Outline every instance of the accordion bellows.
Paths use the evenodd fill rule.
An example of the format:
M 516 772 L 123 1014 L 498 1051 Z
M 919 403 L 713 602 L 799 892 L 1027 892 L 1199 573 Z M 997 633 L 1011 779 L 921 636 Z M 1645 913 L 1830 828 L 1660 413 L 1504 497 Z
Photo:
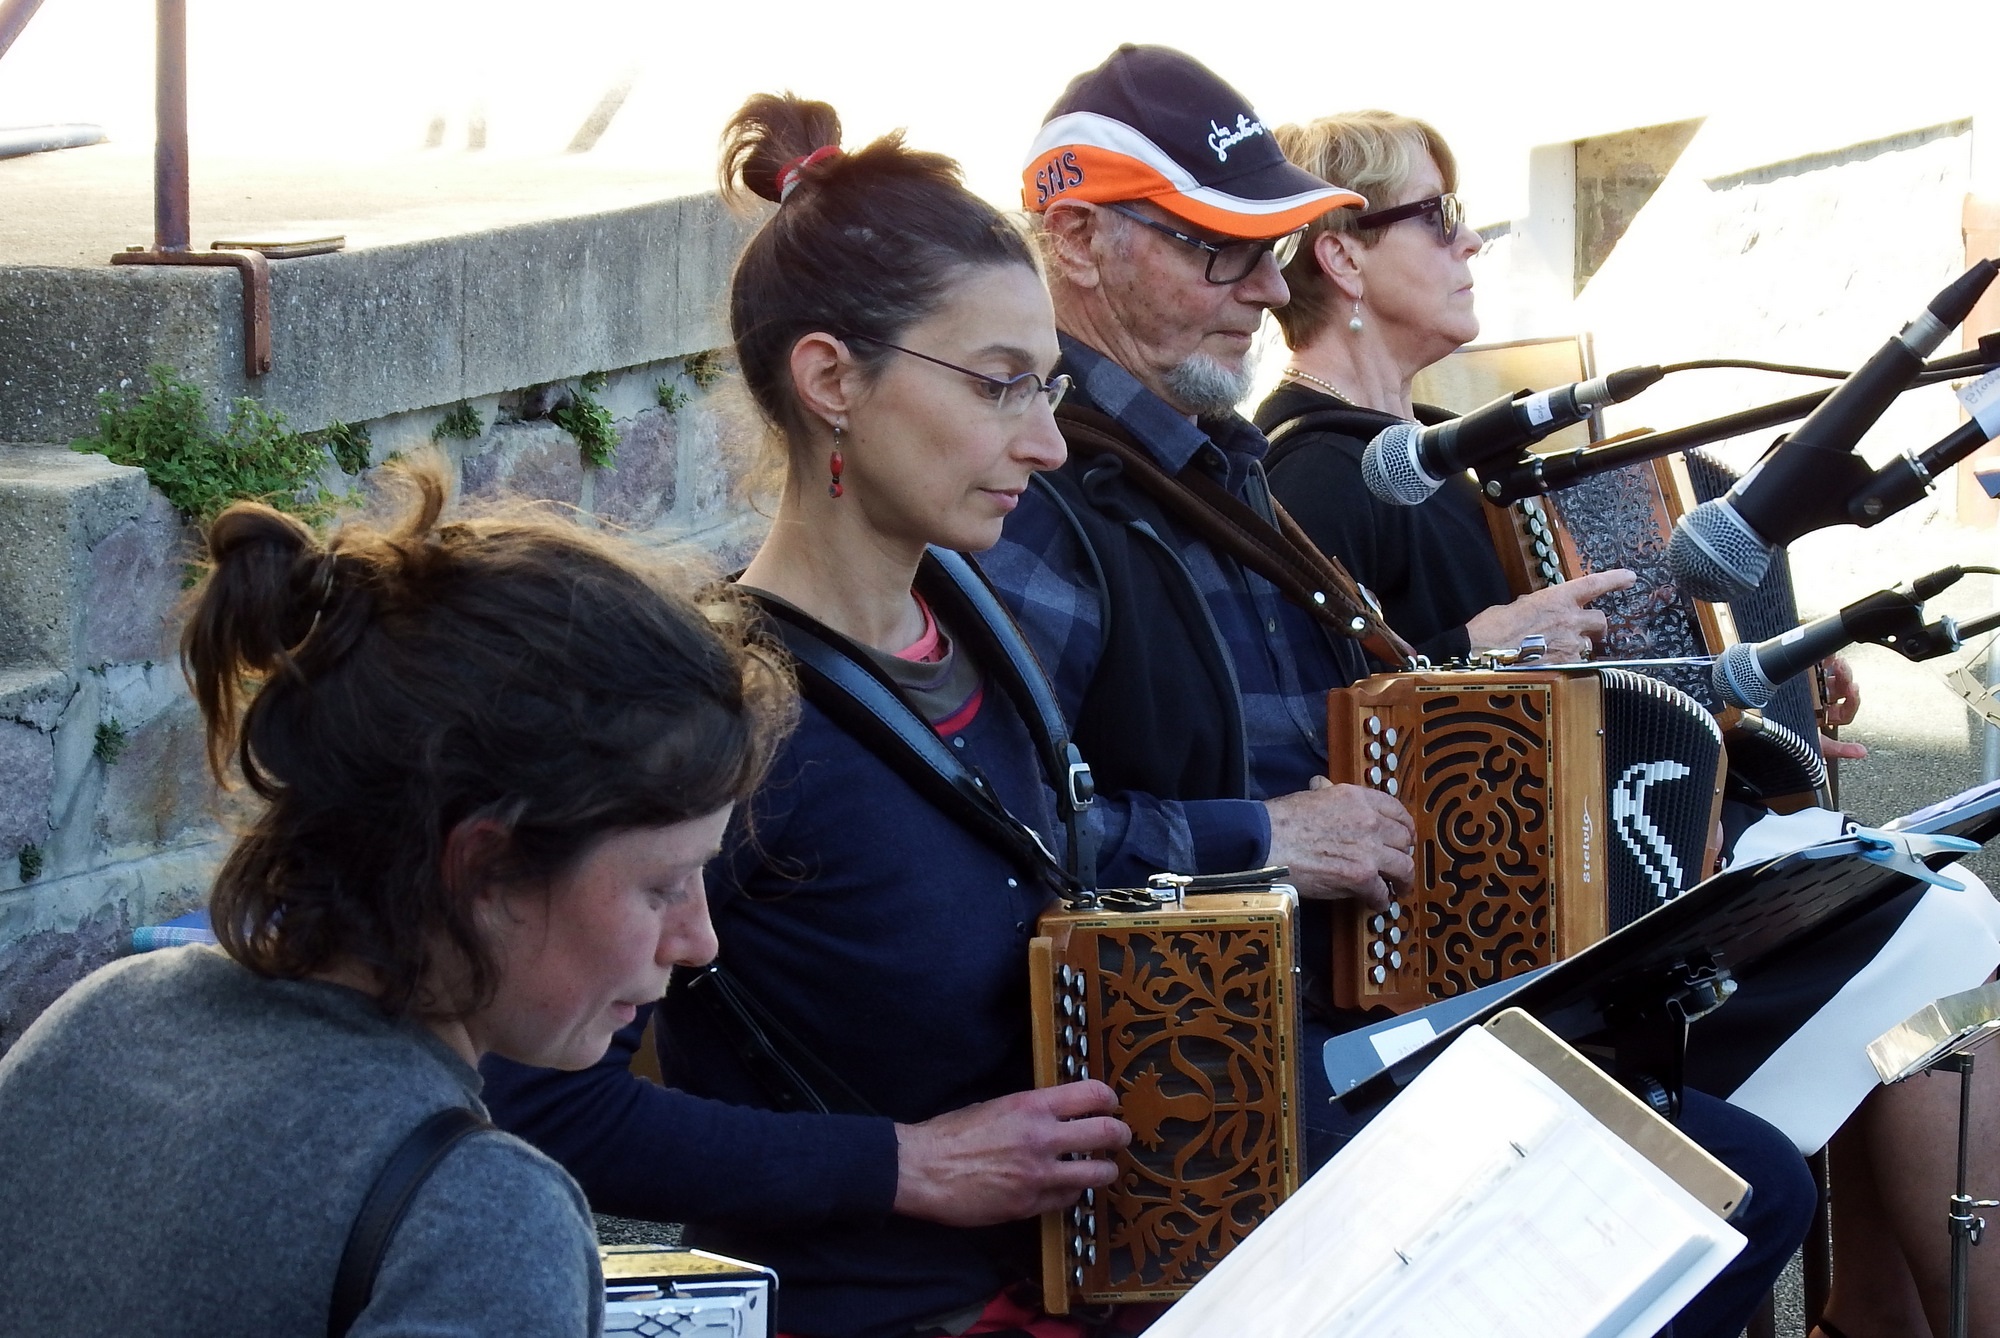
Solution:
M 1053 1314 L 1077 1305 L 1173 1299 L 1183 1293 L 1295 1189 L 1303 1171 L 1297 1104 L 1299 1057 L 1295 898 L 1286 890 L 1188 895 L 1182 903 L 1135 911 L 1056 909 L 1043 915 L 1029 947 L 1037 1086 L 1095 1077 L 1112 1087 L 1134 1139 L 1117 1157 L 1118 1180 L 1065 1211 L 1045 1215 L 1043 1225 L 1044 1306 Z

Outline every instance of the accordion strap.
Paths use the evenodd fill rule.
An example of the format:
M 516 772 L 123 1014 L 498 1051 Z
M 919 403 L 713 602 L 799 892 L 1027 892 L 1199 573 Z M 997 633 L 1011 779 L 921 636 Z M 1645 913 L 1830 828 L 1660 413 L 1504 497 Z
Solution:
M 429 1116 L 393 1151 L 371 1185 L 349 1232 L 336 1274 L 328 1320 L 328 1338 L 343 1338 L 367 1305 L 389 1243 L 415 1195 L 450 1150 L 465 1137 L 495 1127 L 468 1108 L 454 1105 Z
M 759 599 L 796 665 L 802 694 L 894 769 L 923 796 L 993 848 L 1063 893 L 1084 885 L 1081 875 L 1095 870 L 1065 868 L 1034 830 L 1010 814 L 982 777 L 962 761 L 859 645 L 806 615 L 775 600 Z M 1071 801 L 1077 788 L 1070 775 L 1053 776 L 1075 839 L 1084 824 Z M 1040 745 L 1044 758 L 1075 752 L 1065 735 Z M 1024 716 L 1031 734 L 1042 735 L 1045 722 L 1038 711 Z M 1005 681 L 1014 676 L 1005 660 L 989 667 Z M 919 586 L 935 592 L 937 587 L 920 568 Z M 942 561 L 935 549 L 924 559 L 927 567 Z M 978 629 L 953 627 L 958 636 Z M 1081 789 L 1088 794 L 1087 768 Z
M 1268 497 L 1273 519 L 1266 518 L 1199 470 L 1184 470 L 1181 476 L 1169 475 L 1111 418 L 1090 408 L 1066 405 L 1057 410 L 1058 425 L 1069 445 L 1116 457 L 1136 485 L 1220 551 L 1272 583 L 1288 599 L 1340 637 L 1358 640 L 1377 658 L 1397 666 L 1413 662 L 1415 650 L 1383 622 L 1352 577 L 1338 561 L 1323 554 L 1277 501 Z

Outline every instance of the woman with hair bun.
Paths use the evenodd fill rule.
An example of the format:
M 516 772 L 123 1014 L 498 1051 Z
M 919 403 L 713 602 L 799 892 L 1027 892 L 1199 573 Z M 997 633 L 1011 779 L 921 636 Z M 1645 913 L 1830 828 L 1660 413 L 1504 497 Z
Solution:
M 1023 234 L 965 188 L 951 159 L 908 149 L 896 134 L 843 154 L 834 109 L 790 96 L 757 96 L 735 115 L 723 137 L 724 190 L 777 204 L 747 244 L 733 276 L 729 308 L 741 375 L 782 451 L 784 482 L 769 537 L 740 578 L 800 663 L 801 724 L 736 822 L 708 881 L 722 950 L 717 971 L 676 982 L 658 1013 L 662 1088 L 624 1071 L 641 1032 L 628 1026 L 604 1063 L 581 1075 L 487 1068 L 498 1117 L 567 1166 L 600 1211 L 687 1225 L 686 1241 L 776 1267 L 780 1329 L 814 1337 L 1083 1330 L 1038 1317 L 1036 1217 L 1113 1178 L 1105 1153 L 1129 1139 L 1101 1082 L 1032 1090 L 1026 944 L 1065 874 L 1042 846 L 1082 868 L 1093 823 L 1059 807 L 1032 697 L 1047 690 L 1025 645 L 964 554 L 992 547 L 1033 474 L 1065 458 L 1052 410 L 1064 389 L 1049 298 Z M 1107 885 L 1148 873 L 1123 831 L 1103 833 Z M 987 801 L 961 801 L 912 759 L 928 747 Z
M 209 909 L 220 947 L 177 948 L 114 962 L 50 1006 L 0 1062 L 0 1155 L 8 1202 L 0 1227 L 0 1329 L 34 1335 L 126 1333 L 312 1338 L 336 1332 L 335 1273 L 366 1195 L 411 1133 L 444 1111 L 482 1112 L 477 1064 L 484 1053 L 574 1069 L 597 1061 L 614 1031 L 663 990 L 671 967 L 702 965 L 715 953 L 701 879 L 734 805 L 753 789 L 793 709 L 786 674 L 748 642 L 734 601 L 694 605 L 686 581 L 638 549 L 539 518 L 440 522 L 446 487 L 435 466 L 414 468 L 414 503 L 391 529 L 347 524 L 325 545 L 299 521 L 254 503 L 227 509 L 207 533 L 211 569 L 195 597 L 181 647 L 218 782 L 235 770 L 261 803 L 216 876 Z M 554 1162 L 479 1120 L 418 1186 L 350 1315 L 352 1335 L 586 1335 L 601 1331 L 604 1298 L 591 1220 L 579 1189 Z

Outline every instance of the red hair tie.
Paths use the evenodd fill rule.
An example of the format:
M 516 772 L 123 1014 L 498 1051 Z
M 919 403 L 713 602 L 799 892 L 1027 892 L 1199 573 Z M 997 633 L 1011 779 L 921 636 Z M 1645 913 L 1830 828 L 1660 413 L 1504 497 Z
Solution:
M 778 172 L 779 198 L 781 203 L 787 199 L 799 183 L 804 170 L 838 155 L 841 151 L 837 145 L 827 145 L 787 162 Z

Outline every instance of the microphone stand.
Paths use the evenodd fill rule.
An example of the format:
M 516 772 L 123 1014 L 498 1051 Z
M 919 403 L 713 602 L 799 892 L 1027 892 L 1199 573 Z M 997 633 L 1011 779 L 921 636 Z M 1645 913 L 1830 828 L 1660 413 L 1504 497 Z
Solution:
M 1570 452 L 1483 464 L 1475 470 L 1485 499 L 1493 505 L 1507 505 L 1531 496 L 1539 496 L 1596 474 L 1774 427 L 1806 417 L 1834 391 L 1816 391 L 1665 432 L 1652 432 L 1598 446 L 1578 448 Z M 1981 336 L 1977 349 L 1929 361 L 1911 388 L 1940 383 L 2000 368 L 2000 330 Z

